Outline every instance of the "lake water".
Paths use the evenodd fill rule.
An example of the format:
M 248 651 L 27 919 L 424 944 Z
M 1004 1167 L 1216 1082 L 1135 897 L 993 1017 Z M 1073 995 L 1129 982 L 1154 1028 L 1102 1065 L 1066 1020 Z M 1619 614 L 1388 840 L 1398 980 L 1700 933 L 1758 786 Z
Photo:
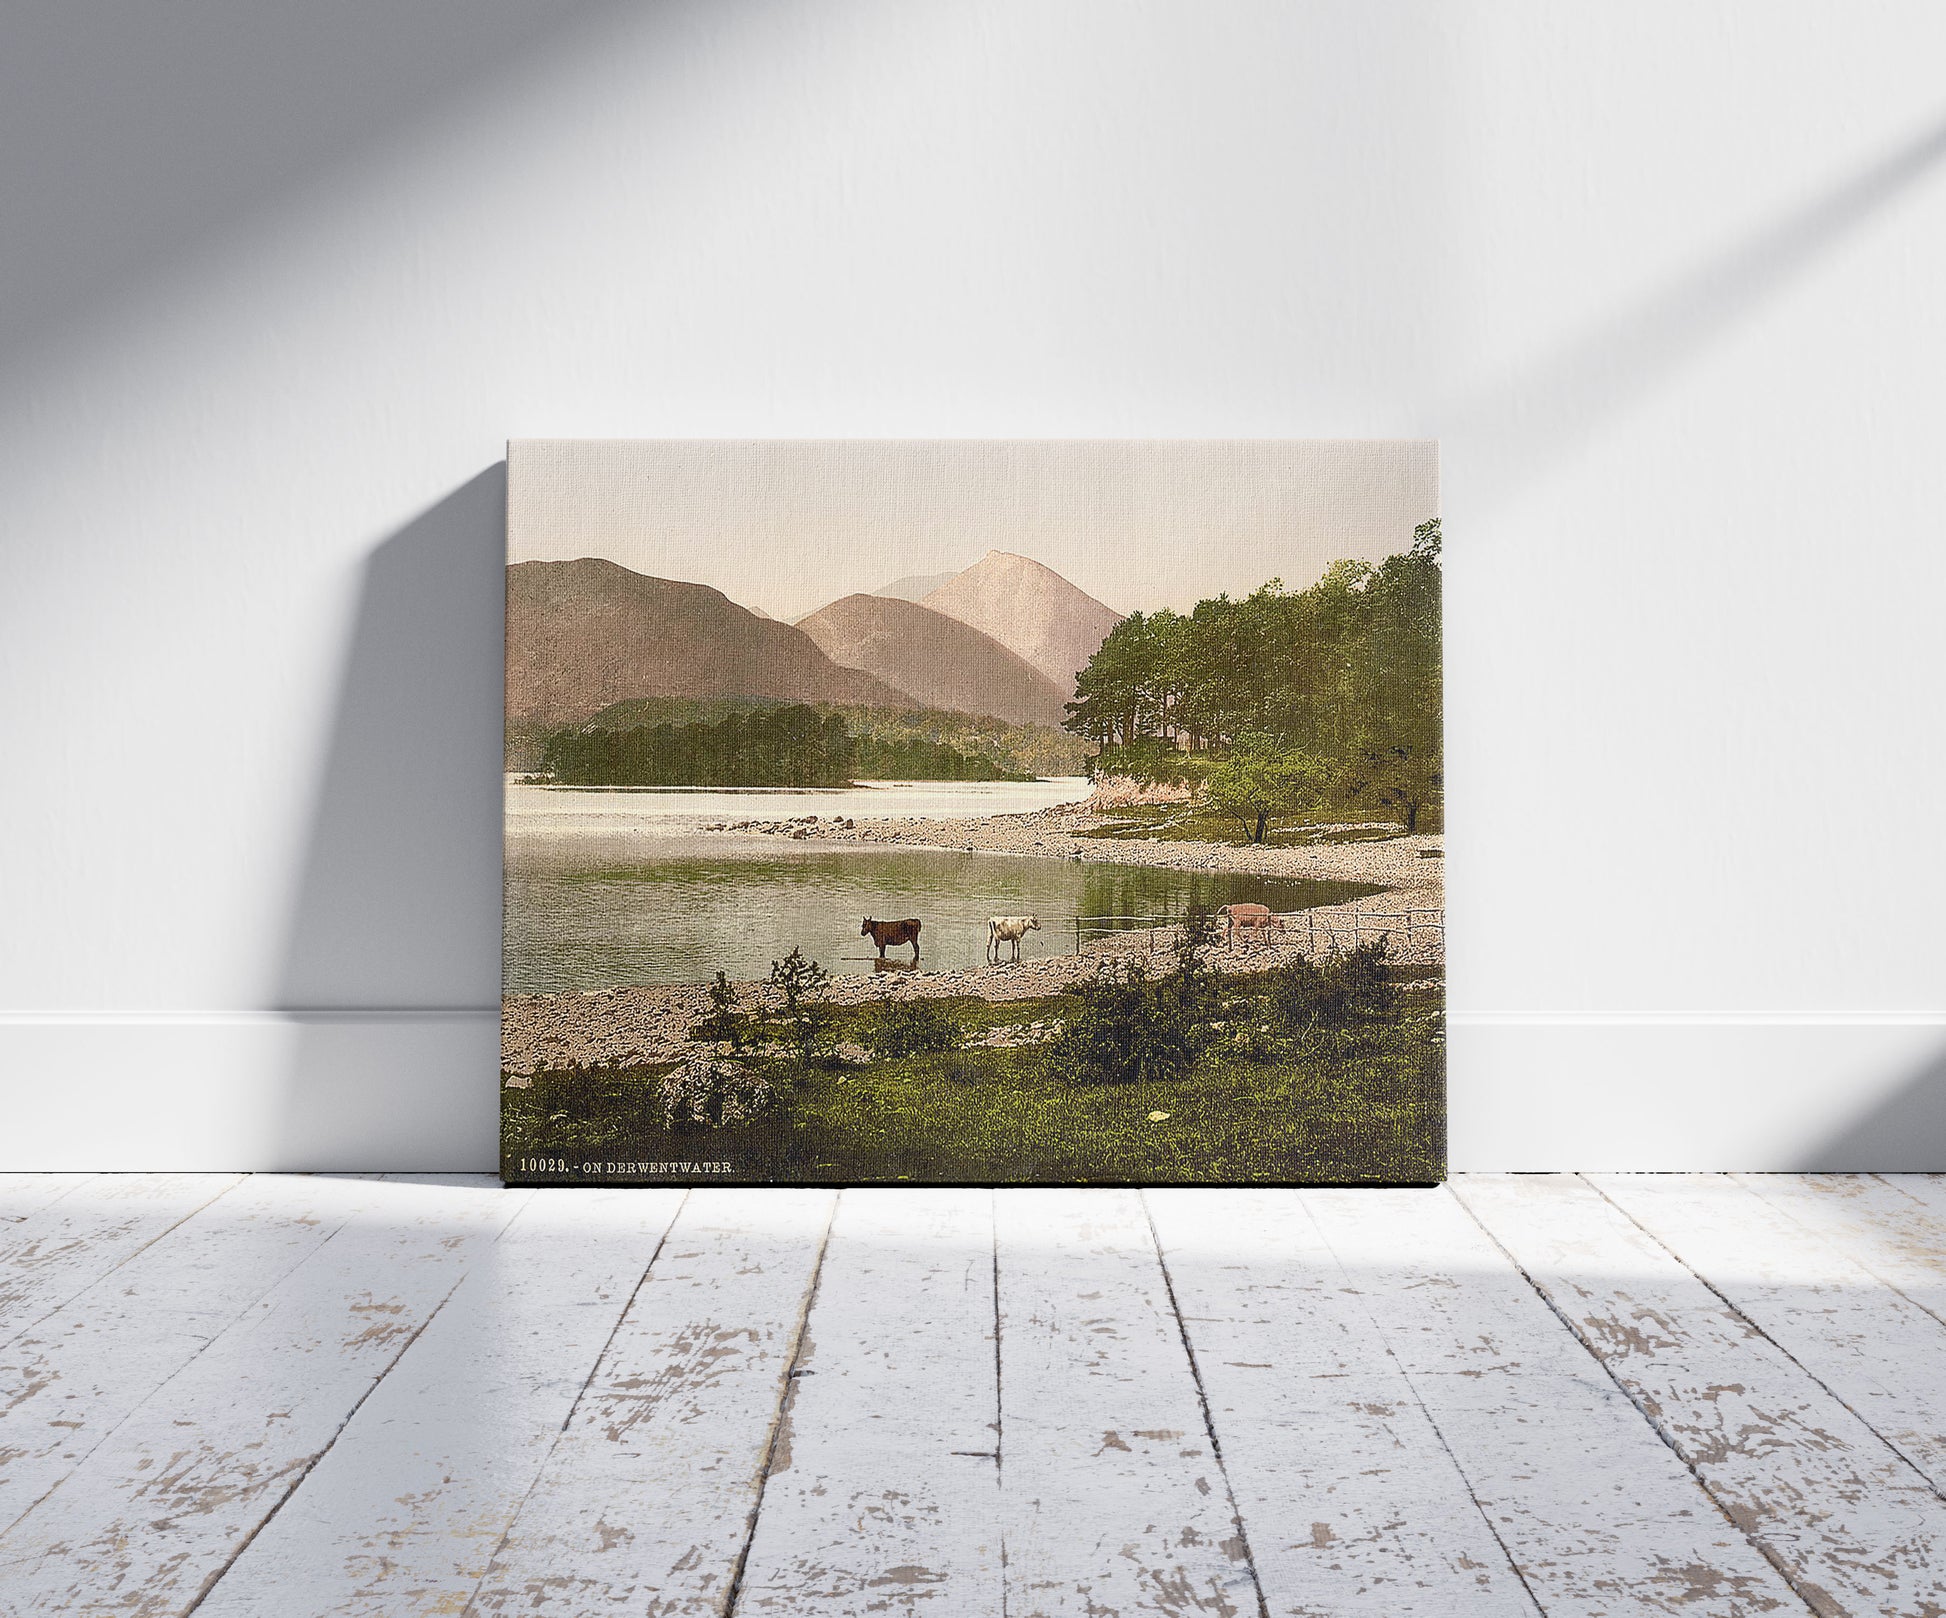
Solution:
M 1349 883 L 1303 882 L 1006 855 L 791 841 L 777 837 L 702 833 L 698 824 L 747 818 L 780 819 L 799 814 L 942 817 L 1015 812 L 1086 796 L 1086 782 L 884 784 L 822 792 L 599 792 L 509 786 L 504 987 L 514 993 L 585 991 L 619 986 L 701 982 L 721 968 L 733 981 L 760 978 L 794 943 L 834 973 L 870 973 L 876 950 L 859 932 L 862 917 L 922 917 L 921 965 L 944 970 L 983 964 L 988 915 L 1034 914 L 1044 926 L 1023 941 L 1023 958 L 1073 951 L 1075 917 L 1177 917 L 1193 903 L 1261 902 L 1283 911 L 1342 901 L 1372 889 Z M 888 953 L 910 961 L 908 946 Z
M 716 821 L 750 819 L 779 820 L 814 814 L 822 817 L 887 818 L 895 817 L 950 818 L 1027 812 L 1087 798 L 1091 787 L 1083 776 L 1019 782 L 867 782 L 839 788 L 560 788 L 529 786 L 509 777 L 506 794 L 509 835 L 586 832 L 659 836 L 676 835 Z

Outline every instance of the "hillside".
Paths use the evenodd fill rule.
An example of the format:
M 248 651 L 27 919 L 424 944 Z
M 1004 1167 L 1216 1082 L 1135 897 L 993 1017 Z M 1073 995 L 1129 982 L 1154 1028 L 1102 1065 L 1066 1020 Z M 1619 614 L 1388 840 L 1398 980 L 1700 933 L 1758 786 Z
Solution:
M 633 698 L 746 696 L 906 708 L 917 705 L 903 692 L 865 672 L 839 666 L 797 628 L 752 614 L 710 587 L 646 577 L 604 560 L 517 563 L 507 568 L 507 719 L 557 725 L 585 719 L 610 704 Z
M 1005 770 L 1036 776 L 1064 776 L 1084 773 L 1091 746 L 1080 737 L 1050 726 L 1013 724 L 988 716 L 901 707 L 895 709 L 851 704 L 815 704 L 819 713 L 839 716 L 856 738 L 889 745 L 918 741 L 949 747 L 970 757 L 989 759 Z M 620 702 L 588 718 L 586 728 L 618 729 L 717 721 L 732 712 L 749 712 L 781 705 L 777 699 L 657 699 Z M 537 768 L 540 752 L 536 742 L 530 755 L 534 762 L 509 767 Z
M 869 672 L 931 708 L 989 715 L 1012 722 L 1060 725 L 1068 692 L 991 637 L 966 624 L 910 600 L 853 593 L 798 621 L 797 626 L 837 664 Z
M 982 632 L 1015 654 L 1054 683 L 1064 701 L 1074 693 L 1075 678 L 1122 616 L 1045 566 L 1024 557 L 996 550 L 924 597 L 922 605 Z

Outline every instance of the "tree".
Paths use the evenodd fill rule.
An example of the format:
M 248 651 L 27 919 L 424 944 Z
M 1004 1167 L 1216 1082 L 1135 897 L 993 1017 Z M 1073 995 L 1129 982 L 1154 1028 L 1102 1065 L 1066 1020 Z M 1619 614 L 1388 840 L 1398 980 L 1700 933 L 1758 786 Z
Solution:
M 1069 715 L 1064 727 L 1097 743 L 1101 747 L 1127 747 L 1152 729 L 1160 708 L 1158 685 L 1160 649 L 1150 618 L 1137 611 L 1117 623 L 1077 677 L 1076 700 L 1067 704 Z
M 705 1017 L 690 1027 L 689 1038 L 694 1041 L 728 1043 L 733 1050 L 742 1050 L 745 1038 L 747 1022 L 740 1010 L 735 989 L 722 970 L 718 970 L 707 991 L 711 1009 Z
M 1309 754 L 1280 748 L 1274 738 L 1263 732 L 1247 732 L 1237 737 L 1229 754 L 1206 770 L 1203 783 L 1204 800 L 1219 813 L 1239 820 L 1252 843 L 1264 843 L 1272 817 L 1320 809 L 1325 799 L 1328 772 Z
M 1369 802 L 1396 814 L 1407 835 L 1415 833 L 1421 809 L 1442 797 L 1443 775 L 1438 765 L 1437 737 L 1427 740 L 1367 744 L 1345 774 L 1346 796 L 1353 801 Z
M 1398 814 L 1408 834 L 1416 831 L 1421 808 L 1440 799 L 1443 787 L 1441 634 L 1440 524 L 1437 518 L 1416 528 L 1410 551 L 1385 559 L 1364 589 L 1364 622 L 1353 663 L 1359 674 L 1355 705 L 1356 724 L 1343 786 L 1348 800 L 1373 802 Z

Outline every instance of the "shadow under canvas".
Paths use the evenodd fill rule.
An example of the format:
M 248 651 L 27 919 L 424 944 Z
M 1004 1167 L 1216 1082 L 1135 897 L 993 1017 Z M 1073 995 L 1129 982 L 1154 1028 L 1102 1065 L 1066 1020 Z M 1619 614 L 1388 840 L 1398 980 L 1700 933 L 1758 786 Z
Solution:
M 276 1166 L 293 1168 L 486 1169 L 495 1162 L 500 919 L 505 466 L 500 462 L 476 474 L 378 546 L 366 564 L 275 990 L 275 1007 L 290 1019 L 290 1054 L 273 1128 Z

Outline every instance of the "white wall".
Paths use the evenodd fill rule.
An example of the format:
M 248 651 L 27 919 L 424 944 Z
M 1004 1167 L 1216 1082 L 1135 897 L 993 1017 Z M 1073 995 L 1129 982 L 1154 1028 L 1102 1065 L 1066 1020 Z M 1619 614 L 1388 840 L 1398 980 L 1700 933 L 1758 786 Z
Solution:
M 5 1166 L 487 1166 L 493 1157 L 501 444 L 507 436 L 1435 436 L 1444 439 L 1449 582 L 1454 1163 L 1459 1167 L 1946 1166 L 1946 1002 L 1939 726 L 1946 256 L 1946 13 L 1920 0 L 1564 6 L 1539 0 L 1060 0 L 459 3 L 22 0 L 1 63 L 0 742 L 12 773 L 0 851 L 0 1108 Z

